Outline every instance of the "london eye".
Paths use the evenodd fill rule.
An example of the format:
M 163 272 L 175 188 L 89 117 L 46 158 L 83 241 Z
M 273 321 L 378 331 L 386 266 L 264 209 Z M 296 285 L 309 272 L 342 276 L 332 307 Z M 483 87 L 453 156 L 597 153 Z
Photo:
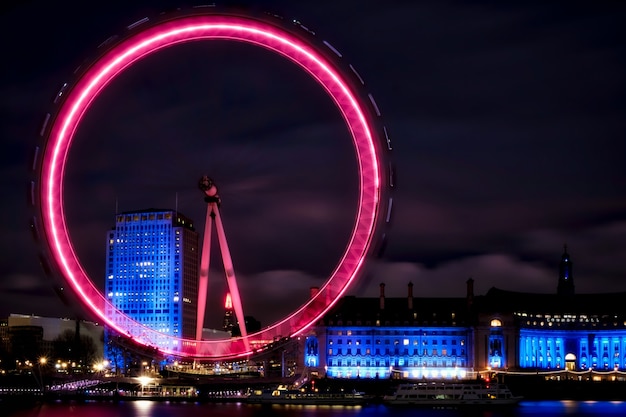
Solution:
M 364 81 L 351 64 L 344 62 L 342 54 L 326 41 L 321 41 L 298 21 L 288 21 L 270 14 L 259 15 L 213 8 L 203 8 L 161 16 L 155 20 L 143 19 L 128 27 L 127 32 L 114 42 L 107 44 L 97 58 L 78 73 L 73 82 L 65 84 L 55 100 L 55 108 L 47 115 L 41 131 L 43 145 L 34 163 L 39 168 L 33 191 L 38 211 L 36 221 L 47 256 L 53 269 L 76 295 L 84 308 L 112 329 L 142 345 L 157 346 L 161 353 L 197 359 L 219 359 L 245 357 L 262 347 L 263 342 L 302 334 L 312 327 L 358 279 L 367 260 L 380 244 L 382 230 L 389 221 L 392 203 L 387 190 L 393 185 L 393 173 L 388 159 L 391 143 L 381 119 L 380 111 L 372 95 L 367 91 Z M 316 82 L 331 99 L 340 115 L 351 138 L 357 164 L 358 190 L 357 207 L 349 238 L 333 270 L 315 293 L 297 309 L 258 331 L 249 333 L 244 330 L 239 336 L 224 340 L 203 340 L 199 330 L 194 338 L 183 338 L 162 333 L 143 325 L 114 307 L 90 277 L 80 260 L 68 229 L 63 190 L 69 150 L 78 128 L 96 98 L 123 72 L 138 62 L 160 50 L 191 42 L 209 42 L 214 40 L 240 42 L 269 51 L 294 64 Z M 217 211 L 216 191 L 212 194 L 209 186 L 205 191 L 210 210 Z M 235 296 L 232 301 L 236 309 L 242 310 L 241 301 Z

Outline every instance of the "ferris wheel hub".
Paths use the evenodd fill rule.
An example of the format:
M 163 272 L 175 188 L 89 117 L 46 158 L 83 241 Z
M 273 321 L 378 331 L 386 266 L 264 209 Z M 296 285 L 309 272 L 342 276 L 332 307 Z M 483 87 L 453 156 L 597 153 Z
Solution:
M 198 186 L 200 190 L 204 193 L 206 197 L 217 197 L 217 191 L 218 193 L 217 187 L 212 179 L 205 175 L 205 176 L 201 177 L 198 183 Z

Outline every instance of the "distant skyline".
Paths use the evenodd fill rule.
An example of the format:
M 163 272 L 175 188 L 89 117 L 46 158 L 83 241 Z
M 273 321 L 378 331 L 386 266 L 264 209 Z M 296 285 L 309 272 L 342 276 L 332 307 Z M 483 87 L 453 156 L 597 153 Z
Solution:
M 368 274 L 349 294 L 377 296 L 379 283 L 385 282 L 387 297 L 405 296 L 408 282 L 413 282 L 415 296 L 463 296 L 467 278 L 473 277 L 477 295 L 493 286 L 516 291 L 555 293 L 563 244 L 568 245 L 577 293 L 626 291 L 626 85 L 626 5 L 616 2 L 508 3 L 462 2 L 290 2 L 277 0 L 248 5 L 297 19 L 337 48 L 364 78 L 380 109 L 393 142 L 397 177 L 392 228 L 385 254 L 367 267 Z M 115 212 L 157 208 L 178 209 L 203 227 L 205 205 L 195 183 L 202 174 L 211 175 L 220 186 L 223 203 L 221 211 L 247 312 L 263 322 L 275 305 L 294 308 L 307 297 L 309 286 L 320 285 L 336 263 L 352 225 L 357 176 L 352 146 L 335 106 L 313 80 L 285 60 L 252 46 L 226 42 L 197 42 L 162 51 L 129 68 L 93 104 L 77 134 L 65 180 L 66 205 L 71 234 L 82 262 L 97 283 L 103 282 L 106 232 L 114 225 Z M 30 159 L 45 112 L 51 108 L 53 96 L 81 62 L 95 54 L 101 42 L 137 20 L 182 6 L 178 1 L 109 2 L 94 13 L 90 4 L 32 1 L 1 7 L 0 22 L 9 64 L 1 67 L 2 136 L 4 147 L 0 160 L 4 188 L 1 217 L 0 314 L 66 315 L 68 311 L 56 297 L 38 263 L 37 248 L 27 227 L 31 213 L 26 196 Z M 221 323 L 224 285 L 219 257 L 213 256 L 214 323 Z

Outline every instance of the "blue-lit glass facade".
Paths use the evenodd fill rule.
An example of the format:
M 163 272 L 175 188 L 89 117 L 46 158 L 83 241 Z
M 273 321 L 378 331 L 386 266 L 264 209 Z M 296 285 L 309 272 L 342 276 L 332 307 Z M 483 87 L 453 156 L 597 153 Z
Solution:
M 105 294 L 107 298 L 115 308 L 138 322 L 167 335 L 193 338 L 195 330 L 198 270 L 198 235 L 191 220 L 173 210 L 150 210 L 117 214 L 115 226 L 107 235 Z M 156 342 L 160 348 L 176 349 L 176 346 L 168 346 L 165 338 Z M 111 313 L 112 320 L 117 318 Z
M 430 327 L 418 328 L 410 326 L 402 327 L 356 327 L 327 327 L 326 332 L 326 373 L 329 377 L 348 378 L 387 378 L 394 374 L 405 377 L 418 378 L 464 378 L 471 360 L 467 346 L 472 330 L 465 327 Z

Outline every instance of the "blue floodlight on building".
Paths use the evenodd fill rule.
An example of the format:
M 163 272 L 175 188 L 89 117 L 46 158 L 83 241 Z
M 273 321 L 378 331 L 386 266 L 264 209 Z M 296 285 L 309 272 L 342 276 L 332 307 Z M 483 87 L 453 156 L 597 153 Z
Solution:
M 165 335 L 193 338 L 195 333 L 198 272 L 198 252 L 199 238 L 191 220 L 176 211 L 149 209 L 140 211 L 117 214 L 115 227 L 107 233 L 105 293 L 112 306 L 134 320 Z M 175 349 L 175 346 L 166 346 L 169 339 L 165 338 L 157 344 L 163 348 Z M 105 339 L 111 335 L 107 330 Z
M 379 298 L 366 298 L 344 297 L 325 317 L 323 327 L 318 327 L 317 337 L 320 341 L 320 368 L 323 364 L 325 376 L 337 378 L 387 378 L 392 377 L 428 379 L 446 379 L 465 378 L 472 372 L 471 349 L 473 334 L 469 313 L 470 302 L 473 294 L 465 298 L 413 298 L 412 283 L 408 284 L 408 298 L 386 298 L 382 283 Z
M 470 328 L 462 327 L 405 326 L 397 327 L 342 327 L 327 328 L 327 376 L 332 377 L 357 378 L 389 378 L 394 372 L 403 377 L 420 378 L 463 378 L 467 372 L 468 360 L 467 340 Z
M 528 329 L 520 329 L 520 353 L 519 362 L 520 368 L 528 368 L 550 370 L 560 369 L 581 370 L 593 369 L 598 370 L 621 370 L 626 368 L 626 330 L 599 330 L 595 331 L 583 330 L 552 331 Z
M 492 288 L 480 299 L 478 327 L 488 340 L 489 346 L 482 347 L 479 342 L 475 348 L 479 352 L 486 352 L 492 369 L 505 368 L 492 361 L 492 354 L 497 346 L 509 346 L 502 356 L 508 358 L 508 369 L 555 371 L 563 370 L 572 371 L 594 370 L 599 371 L 626 370 L 626 313 L 623 302 L 625 293 L 610 293 L 576 294 L 574 289 L 572 260 L 565 247 L 560 262 L 557 292 L 553 294 L 521 293 Z M 485 322 L 495 316 L 503 319 L 491 322 L 506 323 L 506 328 L 492 327 L 486 331 L 482 330 L 481 321 Z M 501 336 L 501 344 L 496 340 Z
M 474 378 L 483 373 L 500 372 L 535 372 L 540 371 L 572 372 L 591 371 L 602 374 L 626 371 L 626 293 L 576 294 L 574 290 L 572 259 L 565 249 L 561 259 L 557 293 L 548 294 L 515 292 L 492 288 L 484 295 L 474 296 L 473 279 L 466 280 L 467 290 L 465 298 L 414 298 L 411 283 L 406 298 L 386 298 L 382 283 L 379 298 L 344 297 L 326 314 L 322 323 L 316 327 L 316 336 L 307 338 L 307 345 L 319 344 L 319 350 L 307 348 L 304 358 L 306 366 L 329 377 L 340 378 L 398 378 L 429 379 Z

